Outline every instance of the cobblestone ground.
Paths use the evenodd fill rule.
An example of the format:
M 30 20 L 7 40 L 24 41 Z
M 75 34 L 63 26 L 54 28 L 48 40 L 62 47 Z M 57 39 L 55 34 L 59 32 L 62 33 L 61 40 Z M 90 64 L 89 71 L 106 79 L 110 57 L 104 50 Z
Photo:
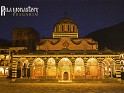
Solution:
M 0 82 L 0 93 L 124 93 L 124 84 L 118 83 L 12 83 L 4 82 Z

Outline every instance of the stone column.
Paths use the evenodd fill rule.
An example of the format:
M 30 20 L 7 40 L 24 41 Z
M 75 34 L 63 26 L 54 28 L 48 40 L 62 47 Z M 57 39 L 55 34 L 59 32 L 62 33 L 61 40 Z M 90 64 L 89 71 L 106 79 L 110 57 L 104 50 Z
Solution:
M 74 71 L 75 65 L 75 58 L 73 58 L 71 59 L 72 65 L 71 69 L 72 68 L 71 70 L 72 78 L 73 79 L 75 79 Z
M 20 66 L 21 70 L 21 77 L 19 78 L 24 78 L 22 76 L 22 72 L 23 66 Z
M 86 78 L 86 65 L 84 66 L 85 70 L 85 80 Z
M 47 65 L 45 65 L 45 77 L 47 80 Z
M 44 74 L 46 80 L 47 78 L 47 60 L 44 60 Z
M 4 68 L 3 66 L 4 71 L 4 75 L 5 75 L 6 63 L 7 59 L 6 61 L 6 56 L 5 54 L 4 63 Z
M 58 69 L 59 69 L 58 65 L 59 59 L 57 57 L 56 62 L 56 79 L 58 79 Z
M 58 67 L 56 65 L 56 79 L 58 79 Z
M 8 71 L 7 76 L 9 77 L 10 70 L 10 66 L 8 64 Z
M 12 64 L 8 63 L 8 75 L 10 78 L 10 73 L 11 65 Z
M 72 67 L 73 71 L 73 79 L 75 79 L 74 70 L 75 66 L 73 65 Z
M 28 78 L 33 78 L 33 61 L 30 61 L 29 70 L 30 68 L 30 77 Z
M 12 81 L 15 81 L 17 77 L 17 60 L 13 58 L 13 54 L 12 57 Z
M 100 78 L 102 78 L 102 68 L 101 63 L 99 67 L 100 67 Z
M 107 67 L 107 77 L 109 77 L 109 67 Z
M 28 68 L 26 66 L 26 79 L 27 77 L 27 70 Z
M 69 73 L 69 80 L 73 80 L 72 79 L 73 75 L 72 77 L 73 73 L 73 67 L 69 65 L 70 70 Z
M 4 76 L 5 74 L 6 67 L 4 65 Z
M 103 58 L 97 58 L 98 61 L 100 65 L 99 64 L 100 70 L 100 78 L 104 78 L 102 76 L 102 61 L 105 59 Z
M 111 68 L 111 79 L 113 77 L 112 74 L 112 65 Z
M 105 78 L 105 66 L 103 69 L 104 73 L 103 74 L 103 78 Z
M 86 78 L 86 72 L 87 68 L 86 70 L 87 66 L 87 62 L 88 58 L 83 58 L 85 71 L 85 80 Z

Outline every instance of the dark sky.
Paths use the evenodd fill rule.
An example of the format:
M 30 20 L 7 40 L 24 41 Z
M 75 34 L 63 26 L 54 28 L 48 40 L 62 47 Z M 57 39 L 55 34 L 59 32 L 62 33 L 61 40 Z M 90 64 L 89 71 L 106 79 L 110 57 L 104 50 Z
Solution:
M 8 40 L 12 38 L 12 29 L 15 27 L 32 27 L 37 30 L 40 34 L 41 37 L 52 37 L 53 27 L 56 22 L 61 18 L 63 17 L 65 12 L 67 12 L 67 15 L 72 19 L 78 24 L 79 32 L 79 37 L 82 37 L 93 31 L 110 26 L 118 23 L 124 21 L 124 0 L 0 0 L 0 6 L 13 7 L 27 7 L 29 6 L 34 7 L 38 7 L 39 9 L 39 14 L 38 16 L 30 17 L 21 17 L 17 16 L 17 17 L 10 15 L 6 15 L 5 17 L 1 17 L 0 15 L 0 38 L 8 39 Z

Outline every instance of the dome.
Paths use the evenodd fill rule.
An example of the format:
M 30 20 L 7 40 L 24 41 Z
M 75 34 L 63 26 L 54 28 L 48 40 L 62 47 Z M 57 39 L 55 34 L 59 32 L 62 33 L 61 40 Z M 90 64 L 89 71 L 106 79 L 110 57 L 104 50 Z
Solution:
M 53 38 L 58 38 L 65 37 L 78 38 L 78 29 L 77 25 L 71 18 L 67 17 L 64 17 L 60 19 L 54 26 Z

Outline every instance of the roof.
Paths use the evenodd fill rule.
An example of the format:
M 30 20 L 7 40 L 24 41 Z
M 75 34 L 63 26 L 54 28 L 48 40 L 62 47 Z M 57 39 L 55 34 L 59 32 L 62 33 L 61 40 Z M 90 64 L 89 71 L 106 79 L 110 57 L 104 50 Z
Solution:
M 64 48 L 61 50 L 51 50 L 47 51 L 43 50 L 32 51 L 28 51 L 24 50 L 19 52 L 18 54 L 86 54 L 84 55 L 88 54 L 92 55 L 97 54 L 116 54 L 116 51 L 115 53 L 111 52 L 107 53 L 109 52 L 95 50 L 86 50 L 88 51 L 80 50 L 75 50 L 77 51 L 73 50 L 69 50 L 68 48 Z
M 56 24 L 65 23 L 69 23 L 76 24 L 71 18 L 67 17 L 64 17 L 60 19 Z

